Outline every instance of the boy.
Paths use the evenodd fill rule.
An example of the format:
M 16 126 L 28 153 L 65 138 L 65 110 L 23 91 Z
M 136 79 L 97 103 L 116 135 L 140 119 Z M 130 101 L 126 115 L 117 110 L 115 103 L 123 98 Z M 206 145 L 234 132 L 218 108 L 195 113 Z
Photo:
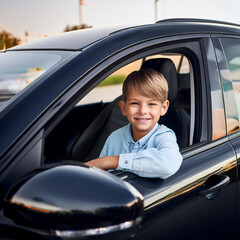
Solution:
M 179 148 L 176 142 L 176 137 L 173 131 L 163 125 L 159 125 L 158 121 L 160 117 L 166 114 L 169 106 L 169 101 L 167 100 L 168 92 L 168 84 L 164 77 L 156 71 L 151 69 L 144 69 L 131 73 L 126 79 L 123 85 L 123 95 L 119 105 L 123 115 L 128 117 L 129 124 L 113 132 L 108 138 L 103 148 L 99 158 L 88 162 L 86 164 L 93 167 L 98 167 L 106 170 L 113 169 L 129 171 L 143 177 L 161 178 L 164 179 L 174 174 L 179 168 L 182 162 L 182 157 L 179 151 Z

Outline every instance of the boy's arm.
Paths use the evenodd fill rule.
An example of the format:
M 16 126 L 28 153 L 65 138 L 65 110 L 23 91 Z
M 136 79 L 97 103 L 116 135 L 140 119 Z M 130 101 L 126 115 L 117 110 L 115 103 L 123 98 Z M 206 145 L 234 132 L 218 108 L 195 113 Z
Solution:
M 160 135 L 155 139 L 157 147 L 155 148 L 148 148 L 144 150 L 140 151 L 136 153 L 120 154 L 119 159 L 119 164 L 117 170 L 123 170 L 132 172 L 138 175 L 143 177 L 154 178 L 160 178 L 164 179 L 174 174 L 180 167 L 182 163 L 182 156 L 179 151 L 179 148 L 177 144 L 175 135 L 171 132 L 166 132 Z
M 119 157 L 120 156 L 106 156 L 104 157 L 98 158 L 90 161 L 86 163 L 85 164 L 91 167 L 96 167 L 100 168 L 104 170 L 115 169 L 118 167 Z
M 160 136 L 157 140 L 158 144 L 157 148 L 149 148 L 141 151 L 137 153 L 133 153 L 121 154 L 118 156 L 107 156 L 98 158 L 93 160 L 86 163 L 87 165 L 93 167 L 97 167 L 106 170 L 111 169 L 115 169 L 133 172 L 138 175 L 143 177 L 154 178 L 160 178 L 164 179 L 174 174 L 178 170 L 181 165 L 182 161 L 182 156 L 179 151 L 179 148 L 176 142 L 176 138 L 174 134 L 169 132 Z

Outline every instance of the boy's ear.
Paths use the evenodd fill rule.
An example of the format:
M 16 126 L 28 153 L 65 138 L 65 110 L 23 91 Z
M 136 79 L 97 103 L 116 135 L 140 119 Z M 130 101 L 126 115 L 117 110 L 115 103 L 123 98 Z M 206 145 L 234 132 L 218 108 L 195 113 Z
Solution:
M 167 101 L 163 101 L 165 102 L 163 103 L 161 108 L 161 112 L 160 116 L 164 116 L 166 113 L 168 109 L 169 105 L 169 100 L 165 100 Z
M 126 105 L 124 101 L 120 101 L 119 104 L 119 106 L 123 115 L 126 116 L 126 110 L 125 105 Z

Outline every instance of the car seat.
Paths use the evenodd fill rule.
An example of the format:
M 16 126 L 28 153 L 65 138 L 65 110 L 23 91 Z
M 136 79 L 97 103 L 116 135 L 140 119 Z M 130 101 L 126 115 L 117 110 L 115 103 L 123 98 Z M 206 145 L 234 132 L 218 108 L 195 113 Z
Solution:
M 119 96 L 115 100 L 108 104 L 93 122 L 89 126 L 77 140 L 74 144 L 71 151 L 71 159 L 78 160 L 84 162 L 86 162 L 90 160 L 98 157 L 103 147 L 108 136 L 114 131 L 128 124 L 128 121 L 126 117 L 122 115 L 119 105 L 119 103 L 123 97 Z
M 158 58 L 156 59 L 152 59 L 145 61 L 142 65 L 142 69 L 146 68 L 150 68 L 155 70 L 159 72 L 164 76 L 168 83 L 169 89 L 168 98 L 170 103 L 169 108 L 166 114 L 160 118 L 159 123 L 164 125 L 168 127 L 174 131 L 177 137 L 177 141 L 180 148 L 188 147 L 189 143 L 190 123 L 190 116 L 183 108 L 178 108 L 175 104 L 178 92 L 178 82 L 176 69 L 174 64 L 172 60 L 165 58 Z
M 181 108 L 183 109 L 190 115 L 191 92 L 190 89 L 190 73 L 180 73 L 182 74 L 178 74 L 178 92 L 177 97 L 175 101 L 175 105 L 179 108 Z

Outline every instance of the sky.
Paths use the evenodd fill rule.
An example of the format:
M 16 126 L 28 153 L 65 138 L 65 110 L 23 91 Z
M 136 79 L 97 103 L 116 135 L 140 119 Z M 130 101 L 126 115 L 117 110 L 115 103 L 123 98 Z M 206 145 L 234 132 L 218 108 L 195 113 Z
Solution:
M 155 6 L 155 0 L 85 0 L 86 5 L 83 6 L 83 22 L 94 27 L 98 27 L 135 25 L 153 23 L 157 20 L 169 18 L 200 18 L 221 20 L 240 24 L 240 14 L 238 13 L 240 8 L 240 0 L 158 0 Z M 29 32 L 29 40 L 33 40 L 41 38 L 47 35 L 50 36 L 63 32 L 66 25 L 76 25 L 80 23 L 80 9 L 79 5 L 80 0 L 0 0 L 0 31 L 4 30 L 25 41 L 25 32 Z M 157 15 L 154 7 L 157 6 Z

